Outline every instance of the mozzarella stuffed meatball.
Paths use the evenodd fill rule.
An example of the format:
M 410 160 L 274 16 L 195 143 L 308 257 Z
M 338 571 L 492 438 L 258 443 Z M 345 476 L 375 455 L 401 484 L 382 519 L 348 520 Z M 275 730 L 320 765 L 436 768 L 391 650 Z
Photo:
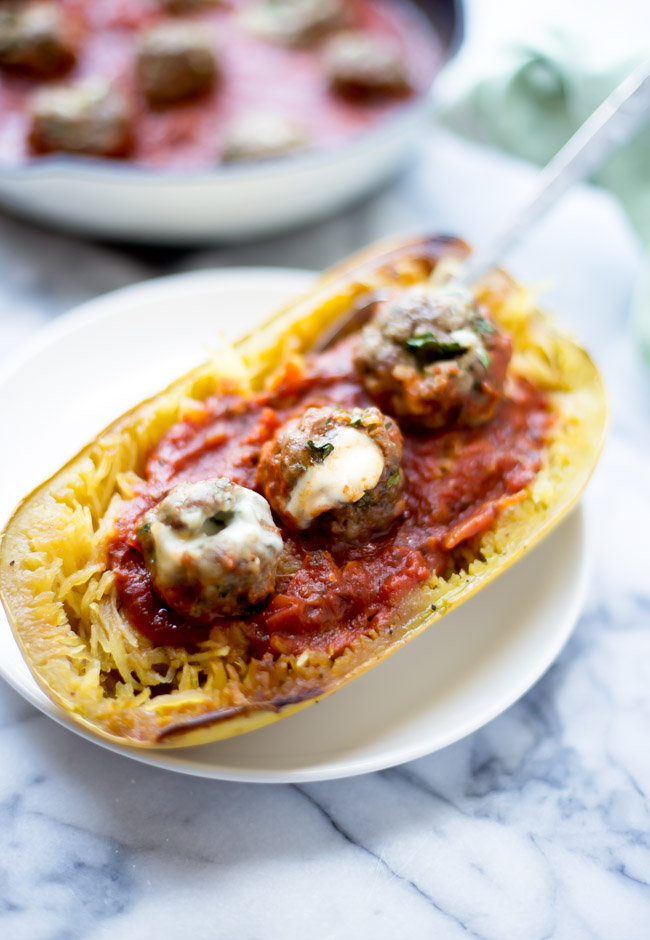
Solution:
M 219 70 L 217 58 L 210 32 L 199 22 L 183 22 L 177 20 L 164 22 L 146 31 L 141 38 L 137 61 L 138 80 L 143 94 L 151 105 L 160 107 L 203 96 L 211 91 L 217 79 Z
M 78 41 L 78 30 L 76 26 L 56 3 L 0 3 L 0 65 L 7 68 L 23 70 L 39 77 L 48 77 L 64 73 L 75 64 Z
M 70 85 L 51 86 L 43 88 L 32 97 L 29 107 L 30 117 L 30 143 L 33 150 L 38 153 L 65 152 L 105 157 L 125 157 L 131 148 L 130 116 L 128 103 L 121 93 L 104 82 L 95 80 L 74 86 Z
M 511 351 L 511 339 L 499 330 L 486 311 L 478 305 L 472 292 L 461 286 L 449 285 L 425 290 L 420 288 L 403 290 L 378 303 L 373 319 L 363 330 L 355 356 L 355 365 L 365 389 L 383 410 L 412 425 L 434 430 L 450 426 L 477 426 L 491 419 L 501 395 Z
M 355 99 L 367 97 L 397 97 L 409 94 L 412 89 L 406 60 L 396 43 L 388 39 L 373 36 L 360 31 L 346 31 L 336 35 L 327 42 L 323 54 L 324 67 L 332 89 L 341 96 Z
M 401 467 L 402 435 L 395 422 L 373 407 L 348 411 L 323 407 L 306 409 L 304 414 L 287 422 L 263 448 L 258 468 L 257 485 L 265 494 L 271 506 L 287 527 L 296 530 L 306 530 L 315 522 L 336 537 L 346 541 L 364 540 L 376 533 L 384 531 L 404 512 L 404 479 Z
M 281 534 L 273 520 L 269 504 L 261 495 L 222 477 L 193 483 L 185 482 L 177 485 L 154 507 L 145 513 L 137 530 L 137 535 L 154 587 L 170 607 L 183 615 L 199 621 L 208 621 L 217 617 L 233 617 L 250 612 L 252 608 L 266 601 L 274 589 L 277 568 L 283 545 Z
M 289 46 L 307 46 L 317 41 L 325 34 L 348 24 L 349 17 L 344 0 L 256 0 L 244 9 L 242 16 L 243 25 L 252 33 L 270 41 Z

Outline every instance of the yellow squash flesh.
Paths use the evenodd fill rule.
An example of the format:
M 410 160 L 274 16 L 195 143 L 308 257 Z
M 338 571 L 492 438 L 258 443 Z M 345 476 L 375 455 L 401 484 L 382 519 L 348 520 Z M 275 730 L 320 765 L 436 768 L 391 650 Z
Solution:
M 46 694 L 80 724 L 106 740 L 142 747 L 177 747 L 215 741 L 258 728 L 318 700 L 387 657 L 490 582 L 560 522 L 578 498 L 596 464 L 607 424 L 607 401 L 601 378 L 587 354 L 546 315 L 539 312 L 530 294 L 499 271 L 481 285 L 479 295 L 514 341 L 513 369 L 549 393 L 557 417 L 543 466 L 522 501 L 506 510 L 482 540 L 481 558 L 468 559 L 467 569 L 414 590 L 398 610 L 391 632 L 362 637 L 335 659 L 319 651 L 249 660 L 236 627 L 228 636 L 215 635 L 192 650 L 156 646 L 132 629 L 121 613 L 113 576 L 105 561 L 112 521 L 139 481 L 145 454 L 168 428 L 219 389 L 259 390 L 282 362 L 308 351 L 358 296 L 385 285 L 424 283 L 441 260 L 465 255 L 466 246 L 455 238 L 410 239 L 371 248 L 324 275 L 309 295 L 290 305 L 216 361 L 199 367 L 115 422 L 68 464 L 21 503 L 6 527 L 0 548 L 0 593 L 12 628 L 32 672 Z

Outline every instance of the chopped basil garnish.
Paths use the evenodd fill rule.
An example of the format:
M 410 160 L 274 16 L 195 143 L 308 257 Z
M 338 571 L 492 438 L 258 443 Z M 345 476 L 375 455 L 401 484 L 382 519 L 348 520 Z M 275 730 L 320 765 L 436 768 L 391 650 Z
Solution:
M 359 508 L 363 508 L 367 507 L 370 503 L 370 499 L 368 494 L 364 494 L 360 499 L 356 501 L 355 505 L 359 507 Z
M 334 445 L 330 443 L 326 443 L 322 445 L 316 445 L 312 440 L 308 440 L 306 445 L 313 459 L 319 462 L 324 461 L 329 454 L 334 450 Z
M 481 317 L 476 320 L 476 329 L 481 333 L 489 335 L 495 333 L 495 327 L 484 318 Z
M 369 416 L 370 410 L 366 408 L 362 410 L 360 414 L 356 415 L 351 419 L 350 426 L 355 427 L 359 427 L 362 423 L 363 419 Z
M 434 358 L 452 358 L 458 354 L 466 351 L 467 347 L 461 343 L 453 340 L 444 341 L 439 339 L 431 333 L 426 333 L 419 336 L 415 336 L 406 340 L 404 344 L 407 349 L 415 353 L 419 353 L 430 356 Z
M 491 363 L 491 359 L 489 353 L 482 347 L 477 351 L 479 360 L 482 366 L 487 370 Z
M 385 485 L 385 489 L 388 490 L 392 488 L 395 484 L 399 482 L 401 474 L 399 467 L 390 475 Z

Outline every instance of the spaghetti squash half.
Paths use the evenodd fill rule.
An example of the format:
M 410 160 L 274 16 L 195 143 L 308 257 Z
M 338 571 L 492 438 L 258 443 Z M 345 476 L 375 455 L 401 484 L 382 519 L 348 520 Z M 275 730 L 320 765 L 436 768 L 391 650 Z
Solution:
M 554 527 L 574 505 L 596 464 L 608 419 L 602 380 L 588 355 L 537 306 L 529 292 L 498 271 L 475 288 L 469 315 L 456 294 L 441 305 L 438 290 L 468 248 L 456 238 L 407 239 L 369 249 L 325 274 L 310 293 L 285 308 L 223 356 L 194 370 L 116 421 L 17 508 L 4 532 L 0 549 L 0 592 L 12 628 L 32 672 L 46 693 L 81 725 L 105 739 L 141 747 L 178 747 L 226 738 L 265 725 L 327 695 L 401 647 L 495 578 Z M 374 317 L 362 332 L 338 330 L 353 307 L 359 320 Z M 217 575 L 205 583 L 205 550 Z M 247 558 L 237 556 L 236 534 L 246 542 Z

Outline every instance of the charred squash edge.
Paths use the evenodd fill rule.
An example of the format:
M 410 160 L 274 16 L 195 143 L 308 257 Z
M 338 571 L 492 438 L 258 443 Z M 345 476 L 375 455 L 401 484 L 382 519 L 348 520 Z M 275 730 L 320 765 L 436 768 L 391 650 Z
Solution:
M 465 571 L 414 590 L 399 608 L 391 634 L 362 638 L 315 677 L 302 681 L 297 662 L 293 684 L 286 693 L 216 708 L 207 699 L 194 709 L 181 700 L 157 711 L 146 702 L 135 705 L 114 721 L 87 716 L 92 706 L 83 700 L 83 683 L 72 679 L 72 668 L 62 643 L 82 642 L 69 624 L 66 634 L 62 602 L 58 607 L 55 592 L 36 592 L 29 580 L 39 569 L 29 545 L 52 496 L 63 488 L 67 498 L 96 456 L 133 439 L 136 452 L 146 447 L 146 430 L 157 437 L 176 420 L 185 395 L 200 399 L 235 381 L 230 374 L 225 380 L 216 361 L 197 367 L 114 422 L 68 463 L 20 503 L 3 531 L 0 547 L 0 595 L 19 646 L 39 686 L 75 722 L 105 741 L 146 748 L 177 747 L 208 743 L 259 728 L 323 698 L 385 658 L 483 588 L 550 532 L 574 505 L 592 473 L 602 447 L 608 421 L 608 403 L 602 380 L 590 357 L 546 315 L 539 312 L 526 292 L 502 272 L 496 272 L 479 289 L 499 321 L 514 335 L 513 368 L 548 389 L 558 421 L 549 446 L 548 466 L 542 471 L 523 502 L 504 512 L 484 541 L 484 558 L 473 561 Z M 253 391 L 261 387 L 280 361 L 307 351 L 317 338 L 359 295 L 383 285 L 419 283 L 441 259 L 467 254 L 467 244 L 449 235 L 394 240 L 370 247 L 325 273 L 309 293 L 288 305 L 235 345 Z M 80 510 L 99 525 L 109 506 L 92 506 L 97 493 L 89 492 Z M 153 415 L 166 414 L 159 431 L 152 433 Z M 45 525 L 45 539 L 55 545 L 57 532 Z M 112 468 L 113 476 L 129 467 Z

